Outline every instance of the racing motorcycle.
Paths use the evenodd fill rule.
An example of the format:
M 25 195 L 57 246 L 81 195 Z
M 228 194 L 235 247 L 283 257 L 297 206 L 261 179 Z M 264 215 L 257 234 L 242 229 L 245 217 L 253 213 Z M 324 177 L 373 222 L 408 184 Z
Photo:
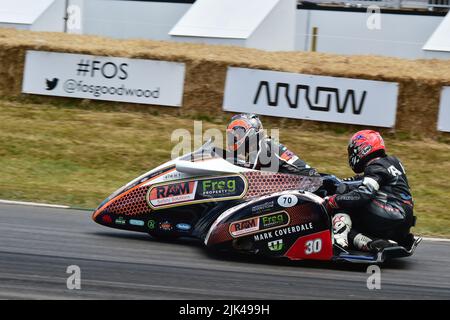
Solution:
M 215 147 L 210 140 L 199 149 L 163 164 L 139 177 L 117 190 L 101 203 L 93 214 L 93 220 L 104 226 L 126 230 L 149 233 L 154 238 L 165 238 L 193 237 L 201 240 L 207 247 L 218 250 L 234 251 L 277 258 L 287 258 L 293 260 L 322 260 L 367 263 L 381 263 L 389 259 L 411 256 L 422 239 L 413 237 L 408 245 L 386 248 L 383 252 L 373 253 L 344 249 L 333 243 L 331 219 L 324 205 L 323 197 L 334 192 L 346 184 L 333 176 L 325 175 L 317 177 L 261 171 L 234 165 L 224 155 L 224 151 Z

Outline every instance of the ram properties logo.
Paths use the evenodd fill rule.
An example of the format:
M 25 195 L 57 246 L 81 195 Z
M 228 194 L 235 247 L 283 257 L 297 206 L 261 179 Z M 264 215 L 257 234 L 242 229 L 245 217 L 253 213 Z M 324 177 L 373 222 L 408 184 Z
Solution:
M 322 86 L 312 87 L 308 85 L 298 84 L 293 87 L 288 83 L 278 82 L 273 86 L 267 81 L 260 81 L 253 102 L 255 106 L 261 101 L 272 107 L 276 107 L 286 103 L 291 108 L 299 108 L 305 105 L 311 110 L 327 112 L 332 111 L 334 107 L 338 113 L 345 113 L 348 107 L 354 115 L 358 115 L 362 112 L 367 95 L 366 89 L 358 93 L 352 89 L 343 91 L 342 89 Z M 270 94 L 274 91 L 274 95 Z M 320 103 L 324 101 L 326 103 Z
M 230 234 L 234 237 L 236 237 L 244 235 L 258 231 L 260 228 L 259 219 L 257 216 L 256 218 L 252 218 L 235 222 L 234 222 L 229 226 L 229 230 Z
M 46 90 L 49 91 L 53 90 L 57 87 L 59 80 L 58 78 L 54 78 L 50 80 L 48 79 L 46 79 Z
M 278 228 L 289 225 L 290 221 L 290 216 L 285 211 L 281 211 L 258 216 L 247 219 L 234 222 L 230 224 L 229 228 L 229 232 L 232 237 L 239 237 L 255 233 L 260 231 L 273 229 Z

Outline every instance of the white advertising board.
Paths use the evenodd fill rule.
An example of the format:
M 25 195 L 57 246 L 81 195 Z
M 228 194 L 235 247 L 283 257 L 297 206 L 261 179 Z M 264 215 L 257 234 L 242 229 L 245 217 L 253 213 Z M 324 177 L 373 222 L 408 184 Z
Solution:
M 397 83 L 313 75 L 230 67 L 227 74 L 223 106 L 224 111 L 239 112 L 281 117 L 341 123 L 387 127 L 393 127 L 395 123 L 397 106 L 398 88 Z
M 450 132 L 450 87 L 448 86 L 447 86 L 442 88 L 440 100 L 439 112 L 438 119 L 438 128 L 437 128 L 439 131 Z
M 181 106 L 182 102 L 185 70 L 185 65 L 181 63 L 138 59 L 133 59 L 62 53 L 35 51 L 27 51 L 25 65 L 22 88 L 23 93 L 91 99 L 172 106 Z

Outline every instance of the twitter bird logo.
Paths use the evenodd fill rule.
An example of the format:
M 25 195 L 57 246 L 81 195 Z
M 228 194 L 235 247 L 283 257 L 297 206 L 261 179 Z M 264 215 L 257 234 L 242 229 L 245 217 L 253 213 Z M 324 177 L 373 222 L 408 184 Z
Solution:
M 58 78 L 54 78 L 51 80 L 46 79 L 46 83 L 47 87 L 46 90 L 50 91 L 56 88 L 57 85 L 59 80 Z

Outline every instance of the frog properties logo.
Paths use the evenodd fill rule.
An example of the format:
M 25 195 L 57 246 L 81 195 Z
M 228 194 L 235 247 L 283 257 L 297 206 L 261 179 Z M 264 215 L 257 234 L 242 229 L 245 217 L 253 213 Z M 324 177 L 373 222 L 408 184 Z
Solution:
M 231 223 L 229 227 L 229 232 L 232 237 L 239 237 L 247 235 L 256 233 L 260 231 L 270 230 L 288 225 L 290 222 L 290 218 L 287 212 L 283 211 L 272 213 L 260 216 L 238 221 Z
M 233 175 L 231 176 L 214 177 L 192 180 L 182 180 L 170 183 L 163 183 L 152 186 L 147 193 L 147 201 L 150 207 L 155 210 L 189 204 L 189 205 L 198 203 L 222 201 L 242 198 L 246 194 L 248 187 L 248 183 L 245 177 L 240 175 Z
M 240 176 L 226 176 L 222 177 L 207 179 L 200 181 L 199 189 L 198 193 L 200 197 L 211 198 L 221 198 L 240 197 L 246 188 L 246 181 Z
M 127 222 L 126 221 L 123 217 L 117 217 L 119 218 L 115 219 L 115 224 L 120 225 L 126 225 Z
M 288 214 L 284 211 L 279 212 L 266 215 L 260 217 L 261 222 L 262 230 L 272 229 L 272 228 L 284 226 L 290 222 L 290 218 Z

